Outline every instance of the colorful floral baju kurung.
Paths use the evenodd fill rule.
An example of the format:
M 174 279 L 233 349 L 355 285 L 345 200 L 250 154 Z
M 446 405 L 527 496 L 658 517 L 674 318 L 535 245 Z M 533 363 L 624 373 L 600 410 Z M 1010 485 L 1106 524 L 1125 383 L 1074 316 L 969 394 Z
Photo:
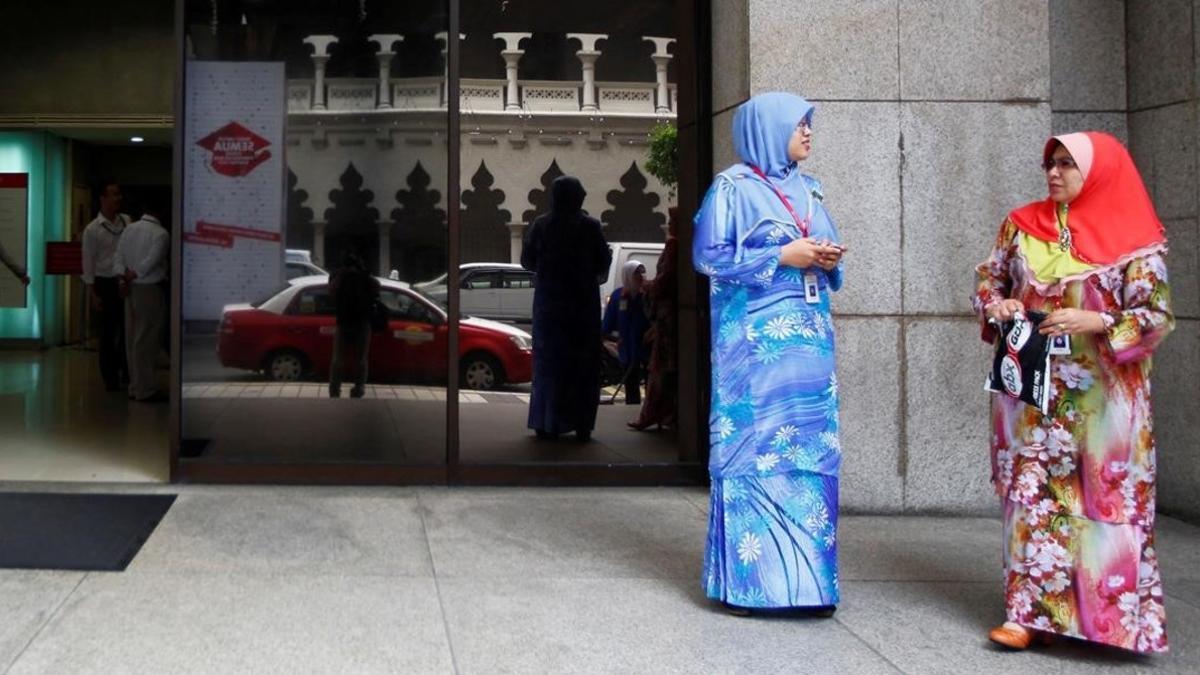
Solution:
M 833 327 L 828 294 L 841 286 L 841 270 L 804 270 L 780 265 L 781 246 L 803 235 L 771 183 L 807 218 L 812 238 L 837 241 L 837 233 L 821 202 L 820 185 L 799 172 L 786 156 L 787 141 L 799 122 L 810 117 L 812 106 L 798 96 L 769 94 L 753 98 L 737 114 L 734 125 L 741 157 L 762 169 L 770 184 L 746 165 L 733 166 L 717 176 L 697 217 L 694 256 L 697 269 L 711 279 L 712 389 L 710 428 L 711 509 L 703 582 L 708 597 L 740 608 L 829 607 L 839 603 L 836 541 L 840 455 Z M 819 301 L 806 300 L 805 275 L 812 274 L 819 284 Z
M 1038 410 L 1004 394 L 992 394 L 992 481 L 1003 503 L 1006 542 L 1004 559 L 1007 619 L 1022 626 L 1143 652 L 1167 650 L 1162 586 L 1154 542 L 1155 494 L 1155 448 L 1151 422 L 1150 369 L 1152 352 L 1173 327 L 1163 243 L 1152 243 L 1101 265 L 1081 260 L 1063 247 L 1062 259 L 1052 259 L 1040 241 L 1020 230 L 1011 217 L 1002 226 L 992 255 L 978 267 L 979 287 L 973 303 L 982 317 L 987 305 L 1006 298 L 1020 299 L 1026 309 L 1050 312 L 1059 308 L 1077 308 L 1109 315 L 1107 332 L 1071 336 L 1071 355 L 1052 356 L 1050 414 L 1043 416 Z M 1072 272 L 1058 279 L 1053 270 Z

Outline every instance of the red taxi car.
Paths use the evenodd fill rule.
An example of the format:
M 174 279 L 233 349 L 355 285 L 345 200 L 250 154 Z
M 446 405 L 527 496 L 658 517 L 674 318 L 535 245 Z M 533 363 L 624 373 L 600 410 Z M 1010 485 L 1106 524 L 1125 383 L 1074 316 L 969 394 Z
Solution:
M 220 326 L 217 353 L 222 366 L 262 372 L 273 381 L 296 381 L 306 377 L 328 378 L 335 326 L 334 303 L 328 287 L 328 276 L 297 277 L 262 302 L 226 306 Z M 438 304 L 402 282 L 380 278 L 380 299 L 392 314 L 387 331 L 373 333 L 369 354 L 369 380 L 444 383 L 448 333 L 447 312 Z M 486 390 L 502 385 L 529 382 L 532 377 L 532 338 L 528 333 L 506 324 L 464 316 L 459 323 L 460 374 L 464 388 Z

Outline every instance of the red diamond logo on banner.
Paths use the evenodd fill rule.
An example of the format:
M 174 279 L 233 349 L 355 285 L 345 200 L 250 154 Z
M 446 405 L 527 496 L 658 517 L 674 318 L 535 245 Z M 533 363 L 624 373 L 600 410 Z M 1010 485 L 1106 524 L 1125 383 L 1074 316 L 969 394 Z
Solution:
M 210 165 L 213 170 L 222 175 L 233 177 L 241 177 L 247 175 L 272 156 L 266 148 L 270 145 L 269 141 L 236 122 L 231 122 L 199 140 L 196 144 L 210 152 Z

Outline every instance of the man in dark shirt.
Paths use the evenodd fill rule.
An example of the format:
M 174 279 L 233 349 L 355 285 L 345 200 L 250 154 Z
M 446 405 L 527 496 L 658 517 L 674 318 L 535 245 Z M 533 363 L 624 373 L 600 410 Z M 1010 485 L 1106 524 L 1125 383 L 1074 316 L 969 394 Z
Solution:
M 335 305 L 336 327 L 333 353 L 330 369 L 329 393 L 332 398 L 340 398 L 346 350 L 351 350 L 350 358 L 356 365 L 354 385 L 350 393 L 351 398 L 360 398 L 364 395 L 368 369 L 368 359 L 371 336 L 371 315 L 375 303 L 379 297 L 380 284 L 369 272 L 361 258 L 354 253 L 347 253 L 343 256 L 341 266 L 331 276 L 330 289 Z

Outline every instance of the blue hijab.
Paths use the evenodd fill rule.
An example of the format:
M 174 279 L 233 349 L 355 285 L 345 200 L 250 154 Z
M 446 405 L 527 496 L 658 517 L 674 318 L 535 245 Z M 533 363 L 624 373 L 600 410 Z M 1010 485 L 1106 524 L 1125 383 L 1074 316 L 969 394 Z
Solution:
M 810 238 L 840 241 L 837 230 L 823 203 L 823 192 L 818 181 L 796 169 L 797 163 L 788 158 L 788 143 L 801 121 L 812 121 L 814 106 L 800 96 L 779 92 L 756 95 L 737 109 L 732 126 L 734 145 L 741 162 L 722 171 L 713 182 L 695 219 L 696 228 L 693 243 L 694 262 L 698 271 L 712 278 L 765 287 L 770 284 L 782 245 L 802 235 L 776 193 L 748 165 L 757 166 L 788 199 L 800 217 L 811 216 Z M 831 272 L 813 268 L 821 278 L 822 287 L 841 288 L 841 266 Z
M 733 119 L 733 138 L 736 152 L 742 161 L 756 166 L 771 178 L 783 178 L 794 168 L 796 163 L 789 158 L 787 151 L 789 141 L 801 121 L 807 121 L 811 124 L 814 106 L 805 99 L 791 93 L 773 92 L 755 96 L 738 108 Z

